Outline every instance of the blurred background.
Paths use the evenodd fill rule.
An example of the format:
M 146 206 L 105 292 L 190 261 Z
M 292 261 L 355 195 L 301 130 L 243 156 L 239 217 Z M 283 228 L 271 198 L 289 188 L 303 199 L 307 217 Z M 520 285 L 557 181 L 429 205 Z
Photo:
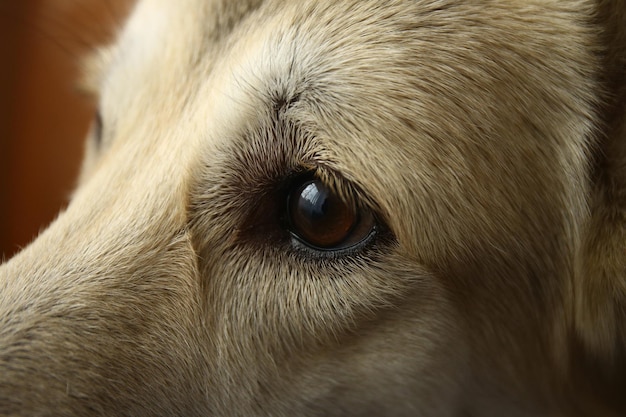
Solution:
M 93 47 L 110 41 L 122 23 L 130 2 L 125 0 L 0 0 L 0 260 L 8 258 L 27 244 L 54 219 L 58 212 L 66 205 L 78 174 L 83 150 L 83 142 L 95 110 L 92 100 L 81 95 L 75 87 L 81 57 Z

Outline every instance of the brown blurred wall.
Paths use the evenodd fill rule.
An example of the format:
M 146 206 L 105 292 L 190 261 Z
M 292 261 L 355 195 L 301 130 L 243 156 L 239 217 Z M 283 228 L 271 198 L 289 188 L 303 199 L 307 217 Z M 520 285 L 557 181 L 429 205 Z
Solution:
M 0 0 L 0 256 L 7 258 L 29 242 L 50 222 L 67 202 L 79 170 L 84 138 L 94 111 L 94 103 L 79 94 L 74 87 L 78 71 L 80 57 L 92 47 L 109 39 L 127 8 L 124 0 L 32 0 L 22 1 Z

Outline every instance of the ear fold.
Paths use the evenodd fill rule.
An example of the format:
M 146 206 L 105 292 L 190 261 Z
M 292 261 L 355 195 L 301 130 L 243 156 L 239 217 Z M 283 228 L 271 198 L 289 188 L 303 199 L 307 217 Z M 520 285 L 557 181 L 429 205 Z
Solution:
M 606 88 L 605 105 L 600 110 L 602 124 L 595 153 L 590 200 L 590 217 L 583 246 L 582 264 L 575 285 L 575 325 L 577 335 L 582 346 L 583 360 L 591 385 L 598 381 L 603 386 L 594 389 L 602 390 L 618 403 L 618 408 L 626 411 L 626 400 L 623 395 L 626 391 L 626 3 L 622 0 L 598 0 L 598 18 L 605 32 L 601 35 L 604 53 L 602 60 L 603 82 Z

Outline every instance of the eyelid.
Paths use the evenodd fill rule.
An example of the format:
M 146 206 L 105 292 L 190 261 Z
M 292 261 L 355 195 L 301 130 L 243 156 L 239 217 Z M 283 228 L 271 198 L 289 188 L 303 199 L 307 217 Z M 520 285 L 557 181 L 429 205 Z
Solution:
M 376 212 L 377 205 L 356 185 L 334 170 L 322 165 L 317 165 L 313 171 L 312 176 L 320 180 L 334 193 L 347 204 L 356 210 L 363 209 Z

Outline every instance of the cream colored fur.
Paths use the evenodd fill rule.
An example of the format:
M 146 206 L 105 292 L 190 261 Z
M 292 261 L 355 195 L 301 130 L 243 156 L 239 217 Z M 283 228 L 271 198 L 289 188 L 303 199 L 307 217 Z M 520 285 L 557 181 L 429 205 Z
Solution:
M 0 268 L 0 416 L 614 416 L 626 414 L 626 3 L 619 0 L 466 0 L 314 1 L 144 0 L 138 3 L 117 43 L 96 53 L 85 79 L 99 96 L 102 130 L 91 134 L 81 181 L 67 210 L 24 251 Z M 321 254 L 289 239 L 281 218 L 286 203 L 280 187 L 293 172 L 312 169 L 345 196 L 377 214 L 378 234 L 365 246 L 337 254 Z

